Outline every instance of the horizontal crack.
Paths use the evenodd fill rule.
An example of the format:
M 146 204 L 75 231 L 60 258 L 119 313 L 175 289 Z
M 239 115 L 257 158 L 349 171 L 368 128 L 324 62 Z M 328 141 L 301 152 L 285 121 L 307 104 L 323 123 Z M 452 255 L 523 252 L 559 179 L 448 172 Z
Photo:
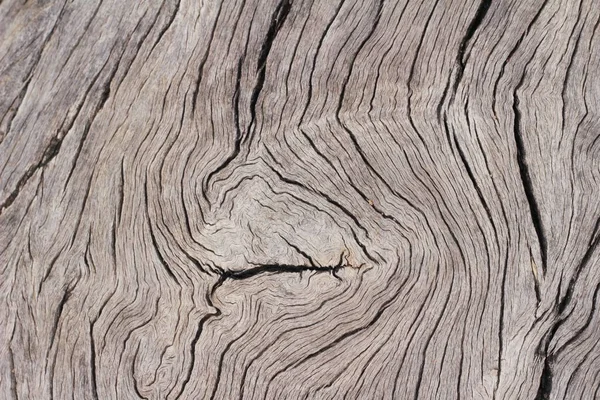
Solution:
M 218 282 L 213 287 L 211 291 L 211 298 L 217 289 L 227 280 L 242 280 L 251 278 L 259 275 L 266 274 L 299 273 L 310 271 L 319 273 L 330 272 L 337 280 L 342 280 L 336 273 L 344 268 L 355 267 L 347 261 L 347 255 L 344 251 L 340 256 L 338 263 L 334 265 L 316 266 L 318 265 L 305 265 L 283 264 L 276 263 L 270 264 L 251 264 L 257 266 L 250 268 L 237 271 L 227 270 L 220 273 Z M 359 264 L 358 268 L 362 267 L 365 264 Z
M 327 272 L 331 272 L 334 274 L 341 269 L 350 266 L 348 265 L 318 266 L 295 265 L 281 264 L 265 264 L 267 265 L 262 265 L 249 269 L 237 271 L 226 271 L 221 276 L 225 279 L 239 280 L 246 279 L 259 275 L 271 273 L 273 274 L 286 273 L 300 273 L 306 271 Z

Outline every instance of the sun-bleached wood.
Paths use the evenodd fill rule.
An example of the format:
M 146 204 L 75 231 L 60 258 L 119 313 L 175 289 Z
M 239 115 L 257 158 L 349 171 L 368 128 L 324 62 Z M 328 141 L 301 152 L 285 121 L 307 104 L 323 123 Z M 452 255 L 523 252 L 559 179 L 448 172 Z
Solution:
M 412 0 L 270 1 L 110 0 L 40 1 L 0 0 L 0 399 L 600 399 L 600 249 L 600 8 L 596 0 Z

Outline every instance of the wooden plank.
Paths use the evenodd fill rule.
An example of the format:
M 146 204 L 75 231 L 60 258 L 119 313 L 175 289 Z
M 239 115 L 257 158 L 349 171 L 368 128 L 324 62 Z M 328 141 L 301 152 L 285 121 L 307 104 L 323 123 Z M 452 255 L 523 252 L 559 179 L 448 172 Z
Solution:
M 600 9 L 596 0 L 531 0 L 269 1 L 0 1 L 0 399 L 585 399 L 600 398 L 600 315 L 597 310 L 600 287 L 600 85 Z

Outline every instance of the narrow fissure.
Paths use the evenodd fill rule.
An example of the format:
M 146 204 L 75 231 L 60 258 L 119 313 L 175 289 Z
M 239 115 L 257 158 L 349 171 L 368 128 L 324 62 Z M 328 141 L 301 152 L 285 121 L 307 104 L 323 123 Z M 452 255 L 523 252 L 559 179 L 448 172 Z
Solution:
M 540 378 L 540 382 L 537 394 L 534 400 L 549 400 L 552 387 L 553 373 L 551 364 L 552 362 L 552 356 L 546 356 L 544 360 L 544 367 Z
M 515 92 L 513 105 L 514 117 L 514 134 L 517 153 L 517 161 L 524 190 L 529 207 L 532 222 L 538 239 L 542 261 L 542 270 L 545 274 L 547 270 L 547 243 L 541 219 L 541 216 L 536 198 L 535 196 L 531 177 L 526 159 L 526 152 L 523 140 L 522 126 L 521 122 L 522 116 L 519 107 L 519 100 Z
M 456 79 L 453 86 L 453 97 L 456 92 L 459 84 L 463 76 L 466 62 L 469 56 L 465 57 L 466 50 L 475 33 L 480 26 L 488 11 L 492 3 L 492 0 L 482 0 L 476 12 L 474 17 L 471 21 L 463 38 L 460 44 L 456 62 L 458 67 Z

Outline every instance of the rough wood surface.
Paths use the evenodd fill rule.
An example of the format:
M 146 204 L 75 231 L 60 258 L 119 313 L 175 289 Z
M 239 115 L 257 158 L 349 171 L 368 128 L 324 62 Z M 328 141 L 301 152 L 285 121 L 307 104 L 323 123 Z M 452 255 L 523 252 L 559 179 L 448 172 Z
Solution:
M 600 5 L 597 0 L 314 0 L 236 1 L 156 0 L 0 0 L 0 399 L 600 399 L 600 112 Z

